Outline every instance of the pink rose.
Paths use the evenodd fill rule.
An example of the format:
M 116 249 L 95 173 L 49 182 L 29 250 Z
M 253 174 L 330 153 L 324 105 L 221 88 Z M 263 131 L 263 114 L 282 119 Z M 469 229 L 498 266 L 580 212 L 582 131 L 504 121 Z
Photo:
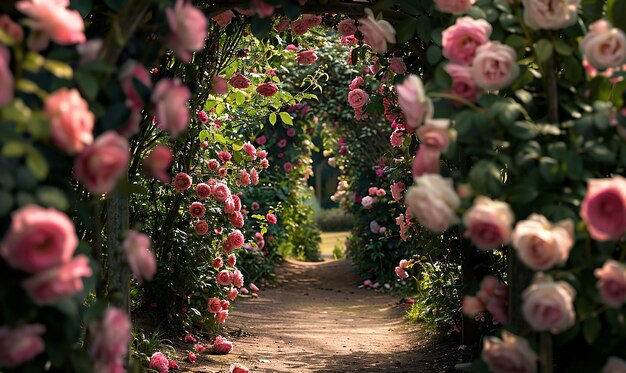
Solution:
M 391 185 L 390 190 L 391 188 L 392 197 L 394 200 L 398 202 L 403 198 L 402 193 L 405 189 L 405 184 L 401 182 L 396 182 Z
M 231 11 L 233 10 L 227 10 L 211 18 L 212 20 L 216 22 L 219 26 L 224 27 L 230 24 L 235 16 L 235 14 Z
M 228 89 L 226 80 L 223 78 L 219 76 L 213 76 L 211 80 L 211 93 L 219 95 L 223 95 L 227 93 L 228 93 Z
M 232 267 L 234 267 L 236 264 L 236 255 L 234 254 L 230 254 L 228 257 L 228 265 Z
M 442 153 L 447 151 L 450 143 L 449 132 L 450 121 L 447 119 L 429 119 L 424 124 L 424 125 L 417 129 L 416 133 L 422 145 L 434 151 L 442 152 Z
M 617 357 L 613 356 L 610 356 L 603 368 L 601 373 L 625 373 L 626 371 L 626 361 Z
M 251 8 L 254 12 L 256 14 L 261 18 L 271 17 L 274 12 L 274 6 L 265 2 L 261 0 L 251 0 L 250 4 Z
M 84 184 L 87 189 L 94 194 L 104 194 L 108 193 L 114 189 L 118 181 L 125 173 L 130 158 L 129 149 L 130 145 L 125 138 L 112 131 L 107 131 L 99 136 L 94 143 L 83 150 L 76 159 L 74 167 L 74 176 L 76 180 Z
M 212 188 L 208 184 L 202 183 L 201 183 L 197 185 L 195 189 L 196 195 L 199 199 L 203 200 L 211 196 L 212 192 Z
M 150 74 L 145 67 L 136 61 L 132 60 L 128 60 L 122 67 L 120 72 L 119 79 L 120 80 L 122 89 L 127 99 L 127 106 L 132 109 L 141 109 L 145 105 L 135 87 L 135 80 L 136 80 L 149 89 L 152 85 Z
M 554 225 L 549 222 L 544 216 L 536 214 L 532 214 L 528 219 L 518 222 L 512 235 L 512 245 L 516 250 L 519 258 L 526 266 L 536 271 L 544 271 L 558 265 L 561 266 L 566 263 L 571 249 L 574 243 L 574 228 L 572 220 L 566 220 Z
M 175 138 L 187 128 L 190 120 L 190 114 L 186 104 L 191 97 L 191 93 L 188 87 L 182 84 L 180 78 L 166 78 L 158 81 L 152 94 L 152 101 L 155 106 L 156 119 L 158 127 L 162 130 L 168 132 L 171 136 Z
M 488 42 L 492 31 L 491 25 L 486 21 L 482 19 L 475 19 L 466 16 L 458 18 L 454 24 L 443 31 L 442 36 L 443 56 L 449 59 L 454 63 L 465 65 L 470 65 L 474 59 L 478 47 Z
M 213 197 L 219 202 L 225 202 L 231 194 L 230 190 L 225 184 L 221 183 L 217 183 L 213 188 Z
M 626 34 L 621 29 L 613 27 L 608 21 L 602 19 L 595 22 L 589 26 L 589 31 L 585 36 L 580 45 L 581 51 L 591 66 L 601 70 L 614 67 L 618 67 L 626 63 Z
M 22 27 L 18 24 L 12 21 L 8 15 L 4 14 L 0 16 L 0 30 L 3 30 L 7 34 L 13 38 L 16 43 L 21 43 L 23 40 L 23 36 L 24 36 Z
M 340 35 L 342 36 L 346 36 L 355 34 L 357 30 L 356 23 L 357 22 L 353 19 L 344 19 L 337 25 L 337 29 Z
M 229 84 L 235 88 L 242 89 L 247 89 L 251 84 L 250 80 L 242 74 L 238 72 L 235 72 L 231 77 L 229 80 Z
M 257 86 L 256 91 L 256 92 L 263 96 L 267 97 L 271 97 L 272 96 L 278 92 L 278 89 L 274 83 L 270 82 L 266 83 L 264 83 Z
M 411 74 L 404 80 L 402 84 L 396 86 L 398 94 L 398 103 L 405 117 L 407 125 L 412 128 L 417 128 L 427 119 L 431 118 L 434 110 L 432 101 L 426 96 L 425 90 L 421 79 L 415 75 Z
M 199 235 L 204 235 L 208 232 L 209 228 L 208 223 L 204 220 L 199 220 L 194 224 L 194 228 L 195 232 Z
M 306 22 L 302 19 L 298 19 L 300 20 L 292 21 L 291 24 L 291 29 L 293 33 L 297 35 L 301 35 L 305 34 L 308 30 L 309 29 Z
M 177 193 L 178 192 L 179 193 L 183 191 L 188 190 L 191 186 L 192 182 L 192 178 L 187 174 L 183 172 L 179 172 L 174 178 L 172 182 L 173 185 Z
M 53 304 L 59 300 L 70 296 L 82 291 L 83 287 L 82 277 L 89 277 L 93 274 L 89 264 L 89 259 L 84 255 L 78 255 L 68 262 L 52 268 L 40 272 L 25 280 L 22 284 L 25 289 L 37 304 L 42 305 L 46 305 Z
M 505 330 L 502 333 L 502 339 L 492 336 L 488 336 L 484 338 L 482 357 L 489 367 L 491 372 L 496 373 L 508 373 L 512 372 L 521 373 L 535 373 L 538 359 L 537 355 L 529 346 L 527 340 L 510 333 Z
M 187 360 L 191 363 L 195 362 L 197 358 L 196 354 L 194 352 L 190 351 L 189 351 L 187 356 Z
M 320 15 L 306 14 L 302 16 L 302 21 L 306 26 L 309 29 L 316 27 L 320 25 L 322 21 L 322 17 Z
M 133 230 L 129 230 L 128 234 L 122 245 L 125 252 L 127 261 L 132 272 L 137 282 L 138 282 L 141 286 L 144 280 L 151 281 L 156 273 L 157 267 L 156 258 L 154 254 L 151 250 L 151 238 L 147 235 Z
M 274 29 L 278 32 L 282 32 L 286 31 L 289 27 L 290 25 L 290 21 L 287 19 L 281 19 L 274 27 Z
M 449 226 L 458 222 L 458 218 L 455 211 L 460 205 L 460 200 L 454 191 L 451 179 L 444 179 L 440 174 L 426 174 L 415 178 L 415 185 L 409 188 L 405 196 L 405 202 L 412 216 L 416 218 L 421 225 L 434 232 L 440 233 L 446 230 Z
M 216 278 L 217 282 L 221 285 L 223 286 L 227 286 L 231 284 L 233 280 L 232 279 L 232 273 L 227 270 L 223 270 L 218 273 L 218 274 Z
M 207 36 L 207 20 L 202 11 L 191 5 L 191 3 L 183 0 L 177 0 L 174 8 L 167 8 L 166 13 L 170 34 L 168 38 L 168 42 L 169 46 L 174 52 L 178 58 L 185 62 L 191 62 L 191 52 L 202 50 L 204 47 L 204 41 Z
M 205 345 L 201 344 L 195 344 L 194 346 L 194 350 L 198 352 L 198 353 L 202 353 L 206 351 L 206 349 Z
M 163 353 L 159 352 L 155 352 L 151 357 L 149 363 L 149 368 L 153 369 L 159 372 L 160 373 L 164 373 L 169 372 L 169 362 L 167 358 Z
M 440 152 L 422 144 L 418 146 L 418 150 L 416 154 L 412 163 L 412 175 L 414 178 L 426 174 L 439 174 L 439 168 Z
M 221 268 L 223 265 L 223 259 L 221 257 L 217 257 L 214 259 L 213 266 L 213 267 L 217 268 Z
M 475 3 L 475 0 L 434 0 L 436 7 L 440 12 L 454 14 L 459 14 L 468 12 L 473 4 Z
M 174 156 L 171 150 L 166 145 L 157 145 L 149 155 L 142 160 L 143 169 L 145 173 L 164 183 L 170 183 L 171 177 L 168 172 L 173 161 Z
M 406 65 L 401 57 L 395 57 L 389 59 L 389 66 L 394 73 L 399 74 L 404 74 L 408 71 Z
M 229 341 L 225 338 L 221 336 L 216 336 L 215 340 L 211 349 L 212 354 L 226 354 L 230 353 L 233 349 L 233 343 Z
M 481 92 L 473 78 L 472 72 L 470 67 L 453 63 L 450 63 L 444 66 L 444 70 L 448 73 L 452 80 L 452 92 L 462 98 L 468 101 L 473 102 L 477 99 Z M 458 106 L 463 105 L 456 101 L 451 101 Z
M 504 202 L 495 201 L 483 196 L 478 196 L 474 201 L 473 206 L 463 215 L 463 222 L 466 227 L 464 236 L 471 239 L 477 248 L 484 250 L 490 250 L 495 249 L 510 241 L 511 231 L 511 226 L 514 221 L 514 216 L 508 204 Z
M 399 130 L 394 130 L 391 135 L 390 138 L 390 142 L 393 147 L 401 147 L 404 141 L 404 132 Z
M 364 208 L 368 209 L 371 208 L 373 203 L 374 203 L 374 199 L 370 196 L 366 196 L 361 199 L 361 204 Z
M 57 147 L 72 155 L 81 152 L 85 147 L 93 142 L 93 132 L 95 117 L 89 110 L 87 102 L 81 97 L 79 92 L 75 89 L 60 88 L 46 98 L 44 105 L 44 111 L 50 122 L 51 133 L 52 139 Z
M 576 23 L 577 19 L 577 10 L 580 0 L 521 0 L 524 7 L 524 22 L 531 28 L 536 30 L 541 29 L 556 30 L 565 28 Z
M 502 44 L 499 42 L 490 42 L 477 48 L 475 57 L 471 69 L 472 75 L 477 85 L 486 90 L 498 90 L 507 87 L 513 83 L 519 74 L 520 70 L 518 65 L 516 52 L 510 46 Z
M 626 301 L 626 267 L 621 263 L 611 259 L 604 262 L 603 268 L 597 268 L 594 272 L 594 274 L 598 280 L 597 287 L 603 302 L 610 307 L 615 308 L 620 308 Z
M 31 360 L 45 350 L 45 345 L 41 336 L 46 330 L 45 326 L 40 324 L 28 324 L 12 329 L 5 326 L 0 327 L 0 366 L 5 367 L 15 367 Z
M 232 275 L 232 282 L 235 287 L 239 288 L 243 287 L 244 283 L 244 277 L 240 270 L 235 270 Z
M 4 46 L 0 46 L 0 108 L 4 106 L 13 100 L 14 96 L 14 79 L 10 67 L 10 53 L 8 49 Z
M 462 308 L 463 313 L 468 316 L 472 317 L 476 315 L 485 309 L 485 304 L 481 300 L 476 297 L 466 295 L 463 297 Z
M 597 179 L 589 179 L 586 195 L 582 202 L 580 214 L 587 226 L 587 230 L 592 238 L 599 241 L 617 240 L 622 236 L 626 228 L 626 179 L 621 176 L 614 176 L 613 178 Z
M 250 373 L 249 368 L 248 368 L 236 362 L 232 364 L 231 365 L 229 369 L 229 373 Z
M 52 1 L 30 0 L 22 0 L 15 3 L 16 9 L 29 17 L 29 25 L 32 31 L 29 41 L 29 48 L 36 51 L 40 51 L 47 48 L 50 40 L 62 45 L 68 45 L 85 42 L 84 25 L 83 19 L 78 11 L 67 9 L 70 4 L 70 0 L 56 0 Z
M 403 268 L 399 266 L 395 267 L 395 274 L 401 279 L 405 279 L 409 277 L 409 275 L 407 271 Z
M 236 288 L 232 288 L 228 293 L 227 296 L 229 300 L 233 301 L 237 297 L 239 292 L 238 291 Z
M 364 79 L 362 77 L 358 76 L 357 77 L 353 79 L 349 86 L 350 90 L 354 90 L 358 88 L 364 83 Z
M 244 224 L 244 220 L 243 215 L 241 212 L 237 211 L 230 215 L 229 220 L 232 225 L 237 228 L 243 228 Z
M 535 276 L 535 280 L 522 294 L 522 313 L 525 319 L 534 331 L 549 331 L 556 334 L 566 330 L 576 323 L 576 319 L 573 303 L 576 292 L 572 286 L 566 282 L 562 281 L 555 282 L 550 279 L 544 277 L 539 274 Z
M 348 95 L 348 102 L 351 107 L 355 109 L 360 109 L 364 107 L 369 101 L 369 95 L 361 89 L 357 88 L 350 91 Z
M 218 323 L 224 323 L 228 317 L 229 315 L 229 311 L 227 310 L 222 310 L 215 314 L 214 315 L 215 321 Z
M 205 215 L 206 209 L 204 205 L 202 203 L 198 202 L 193 202 L 189 207 L 189 211 L 192 217 L 197 219 L 202 217 Z
M 129 345 L 131 338 L 131 324 L 128 315 L 123 310 L 113 307 L 108 307 L 104 313 L 102 321 L 97 325 L 91 325 L 90 330 L 93 339 L 91 345 L 91 355 L 97 361 L 107 363 L 111 361 L 120 360 L 127 354 Z
M 306 50 L 299 52 L 296 56 L 296 60 L 298 64 L 306 65 L 313 64 L 317 59 L 316 51 L 314 50 Z
M 396 31 L 390 23 L 382 19 L 381 15 L 375 18 L 371 9 L 369 7 L 364 9 L 366 17 L 358 19 L 359 24 L 358 28 L 364 36 L 364 40 L 376 53 L 385 53 L 388 49 L 388 43 L 396 43 Z
M 263 135 L 258 137 L 257 136 L 256 140 L 255 140 L 258 145 L 263 145 L 267 142 L 267 138 Z
M 271 213 L 267 213 L 269 214 L 266 214 L 266 219 L 268 223 L 273 225 L 276 224 L 277 224 L 277 219 L 275 215 Z
M 255 292 L 259 292 L 260 289 L 253 283 L 250 283 L 249 286 L 251 290 Z
M 0 254 L 10 266 L 31 273 L 36 273 L 53 267 L 69 261 L 78 245 L 78 239 L 72 221 L 64 214 L 53 209 L 47 209 L 34 205 L 26 205 L 13 212 L 11 224 L 0 245 Z

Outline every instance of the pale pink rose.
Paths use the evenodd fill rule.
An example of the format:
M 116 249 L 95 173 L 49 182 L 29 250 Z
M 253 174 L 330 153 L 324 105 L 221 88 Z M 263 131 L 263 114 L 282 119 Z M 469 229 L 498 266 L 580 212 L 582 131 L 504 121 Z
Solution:
M 452 92 L 462 98 L 468 101 L 473 102 L 477 99 L 481 92 L 480 88 L 475 83 L 470 67 L 453 63 L 450 63 L 444 66 L 444 70 L 449 74 L 452 80 Z M 456 101 L 452 101 L 455 105 L 459 106 L 463 104 Z
M 104 362 L 108 362 L 118 360 L 122 360 L 127 353 L 129 344 L 131 339 L 131 324 L 127 313 L 120 309 L 114 307 L 110 307 L 105 310 L 102 321 L 98 324 L 90 327 L 92 339 L 90 352 L 92 357 L 97 361 Z
M 511 230 L 511 226 L 514 221 L 514 216 L 508 204 L 504 202 L 495 201 L 483 196 L 478 196 L 474 201 L 473 206 L 463 215 L 463 222 L 466 227 L 464 234 L 465 237 L 470 238 L 477 248 L 484 250 L 492 250 L 510 242 Z
M 529 346 L 528 341 L 505 330 L 502 333 L 502 339 L 492 336 L 488 336 L 484 338 L 482 357 L 489 367 L 491 372 L 496 373 L 535 373 L 537 370 L 537 363 L 538 359 L 537 355 Z
M 164 183 L 170 183 L 171 177 L 168 172 L 173 161 L 174 156 L 169 148 L 164 145 L 157 145 L 147 157 L 143 159 L 142 164 L 144 172 L 148 175 L 151 176 Z
M 403 198 L 402 193 L 405 189 L 405 184 L 401 182 L 396 182 L 391 185 L 390 190 L 391 188 L 392 197 L 395 201 L 399 201 Z
M 626 361 L 620 358 L 613 356 L 611 356 L 607 361 L 602 369 L 602 373 L 626 373 Z
M 213 76 L 211 80 L 212 81 L 211 86 L 211 93 L 219 95 L 223 95 L 227 93 L 228 93 L 228 88 L 227 83 L 225 79 L 219 76 Z
M 243 287 L 244 283 L 244 277 L 242 273 L 237 268 L 232 274 L 232 283 L 236 288 L 240 288 Z
M 81 97 L 79 92 L 75 89 L 60 88 L 47 97 L 44 104 L 44 111 L 50 122 L 50 126 L 52 139 L 57 147 L 72 155 L 81 152 L 85 147 L 93 142 L 93 131 L 95 120 L 95 116 L 89 110 L 87 102 Z
M 376 53 L 385 53 L 388 49 L 388 43 L 396 43 L 396 32 L 393 26 L 387 21 L 383 20 L 381 14 L 376 19 L 370 7 L 364 9 L 366 17 L 358 19 L 358 28 L 364 36 L 364 40 Z
M 250 373 L 249 368 L 248 368 L 236 362 L 232 364 L 231 365 L 229 369 L 229 373 Z
M 395 57 L 389 59 L 389 66 L 394 73 L 399 74 L 404 74 L 408 71 L 406 65 L 401 57 Z
M 350 91 L 348 95 L 348 102 L 351 107 L 355 109 L 360 109 L 364 107 L 369 101 L 369 96 L 366 92 L 361 89 L 357 88 Z
M 576 23 L 577 19 L 577 8 L 581 0 L 521 0 L 524 7 L 524 22 L 531 28 L 536 30 L 541 29 L 556 30 L 565 28 Z
M 399 267 L 405 269 L 409 267 L 409 262 L 407 260 L 403 259 L 399 261 Z
M 249 286 L 251 290 L 255 292 L 259 292 L 260 289 L 253 283 L 250 283 Z
M 556 334 L 566 330 L 576 323 L 576 317 L 573 303 L 576 293 L 572 286 L 566 282 L 562 281 L 555 282 L 540 275 L 536 275 L 532 284 L 522 294 L 522 313 L 525 319 L 534 331 L 549 331 Z
M 426 174 L 439 174 L 439 164 L 441 152 L 429 147 L 422 144 L 418 146 L 418 150 L 416 154 L 412 163 L 412 175 L 414 178 Z
M 357 30 L 356 23 L 357 22 L 353 19 L 344 19 L 337 25 L 337 29 L 340 35 L 342 36 L 346 36 L 355 34 Z
M 362 77 L 358 76 L 352 80 L 349 86 L 350 90 L 354 90 L 358 88 L 364 83 L 364 79 Z
M 169 46 L 174 52 L 178 58 L 185 62 L 191 62 L 191 53 L 204 49 L 204 41 L 207 36 L 207 20 L 202 11 L 191 5 L 191 3 L 183 0 L 177 0 L 174 8 L 166 8 L 166 14 L 170 33 L 168 39 Z
M 0 254 L 7 263 L 12 267 L 31 273 L 39 272 L 69 261 L 78 245 L 78 239 L 72 221 L 64 214 L 51 208 L 47 209 L 34 205 L 26 205 L 12 213 L 11 224 L 0 245 Z
M 481 300 L 476 297 L 467 295 L 463 297 L 462 310 L 464 314 L 470 317 L 474 316 L 485 309 L 485 304 Z
M 177 192 L 181 192 L 187 190 L 191 187 L 192 183 L 192 178 L 187 174 L 183 172 L 179 172 L 174 178 L 172 182 L 173 185 L 176 191 Z
M 31 360 L 45 350 L 45 345 L 41 336 L 45 333 L 46 329 L 44 325 L 38 324 L 28 324 L 10 330 L 9 327 L 5 326 L 0 327 L 0 367 L 15 367 Z
M 296 56 L 296 62 L 299 64 L 306 65 L 313 64 L 317 59 L 316 51 L 314 50 L 306 50 L 299 52 Z
M 204 220 L 199 220 L 194 224 L 194 228 L 195 232 L 199 235 L 204 235 L 208 232 L 209 228 L 208 223 Z
M 377 195 L 375 196 L 382 197 L 386 195 L 386 191 L 383 189 L 381 188 L 377 190 L 375 194 Z
M 473 79 L 480 88 L 487 90 L 498 90 L 507 87 L 512 84 L 520 73 L 520 69 L 517 63 L 517 56 L 515 50 L 509 46 L 496 41 L 482 45 L 476 49 L 476 54 L 471 69 Z
M 92 38 L 81 44 L 76 46 L 76 50 L 80 56 L 79 65 L 82 65 L 88 62 L 94 61 L 99 58 L 102 48 L 104 44 L 104 40 L 100 38 Z
M 206 210 L 206 207 L 200 202 L 193 202 L 189 207 L 189 211 L 192 217 L 198 219 L 198 218 L 202 218 L 205 214 Z
M 264 83 L 257 86 L 256 91 L 256 92 L 263 96 L 267 97 L 271 97 L 272 96 L 278 92 L 278 89 L 274 83 L 270 82 L 266 83 Z
M 219 26 L 224 27 L 230 24 L 235 16 L 235 14 L 231 11 L 233 10 L 227 10 L 211 18 L 212 20 L 216 22 Z
M 122 67 L 120 72 L 119 79 L 120 80 L 122 89 L 127 99 L 127 106 L 132 109 L 141 109 L 145 105 L 135 87 L 135 80 L 136 80 L 149 89 L 153 86 L 152 85 L 150 74 L 144 66 L 133 60 L 128 60 Z
M 456 20 L 455 24 L 449 27 L 442 32 L 442 52 L 443 56 L 449 59 L 454 63 L 465 65 L 470 65 L 474 59 L 478 47 L 488 42 L 492 31 L 491 25 L 486 21 L 482 19 L 475 19 L 467 17 L 461 17 Z
M 421 225 L 434 232 L 440 233 L 444 231 L 451 225 L 458 223 L 458 218 L 455 211 L 460 205 L 460 200 L 454 191 L 451 179 L 444 179 L 440 174 L 426 174 L 419 177 L 415 178 L 415 185 L 409 188 L 405 196 L 405 202 L 411 215 L 415 217 Z
M 233 349 L 233 343 L 229 341 L 225 338 L 221 336 L 216 336 L 215 340 L 211 349 L 212 354 L 226 354 L 230 353 Z
M 89 259 L 84 255 L 78 255 L 69 261 L 56 267 L 51 268 L 38 273 L 24 280 L 22 284 L 24 288 L 38 305 L 44 305 L 53 304 L 59 300 L 70 296 L 82 291 L 83 287 L 82 277 L 91 277 L 92 271 L 89 265 Z
M 592 179 L 588 181 L 587 192 L 581 206 L 580 215 L 585 222 L 589 233 L 592 238 L 599 241 L 617 240 L 622 236 L 626 228 L 626 179 L 621 176 L 614 176 L 613 178 L 597 179 Z
M 8 103 L 13 100 L 14 96 L 14 79 L 10 67 L 10 53 L 8 49 L 4 46 L 0 46 L 0 108 L 4 106 Z
M 473 4 L 475 3 L 475 0 L 434 0 L 436 7 L 440 12 L 454 14 L 459 14 L 468 12 Z
M 395 274 L 401 279 L 405 279 L 409 277 L 409 275 L 407 271 L 403 268 L 399 266 L 395 267 Z
M 426 95 L 424 87 L 420 78 L 415 75 L 411 74 L 404 80 L 402 84 L 396 86 L 398 94 L 398 103 L 405 117 L 407 125 L 412 128 L 417 128 L 427 119 L 431 118 L 434 111 L 433 103 Z
M 162 130 L 167 132 L 174 138 L 187 129 L 190 119 L 190 115 L 187 103 L 191 96 L 191 92 L 187 86 L 182 84 L 182 81 L 178 78 L 166 78 L 158 81 L 152 94 L 152 101 L 155 106 L 155 115 L 158 127 Z
M 581 52 L 587 60 L 590 65 L 597 69 L 604 69 L 622 66 L 626 61 L 626 34 L 621 29 L 613 27 L 608 21 L 602 19 L 595 22 L 589 26 L 589 31 L 585 36 L 580 45 Z
M 449 133 L 450 121 L 447 119 L 428 119 L 423 125 L 417 129 L 416 134 L 422 145 L 423 145 L 434 151 L 442 152 L 446 152 L 448 149 L 450 141 Z
M 363 207 L 367 209 L 371 208 L 374 201 L 374 199 L 373 198 L 369 196 L 366 196 L 361 199 L 361 203 Z
M 29 25 L 32 31 L 29 41 L 29 48 L 36 51 L 40 51 L 47 48 L 50 40 L 58 44 L 67 45 L 86 42 L 83 19 L 78 11 L 67 9 L 70 4 L 70 0 L 21 0 L 15 3 L 16 9 L 29 17 Z
M 211 196 L 212 194 L 212 187 L 205 183 L 201 183 L 197 185 L 195 189 L 196 195 L 199 199 L 203 200 Z
M 378 188 L 376 187 L 369 187 L 368 190 L 368 194 L 371 196 L 376 195 L 376 194 L 378 190 Z
M 147 235 L 133 230 L 129 230 L 128 235 L 123 243 L 123 248 L 125 252 L 127 261 L 134 276 L 139 285 L 142 285 L 143 281 L 151 281 L 156 273 L 157 267 L 156 258 L 154 254 L 151 250 L 151 238 Z
M 603 302 L 610 307 L 615 308 L 620 308 L 626 301 L 626 267 L 621 263 L 611 259 L 608 259 L 601 268 L 597 268 L 594 272 L 595 277 L 598 278 L 597 287 Z
M 371 232 L 376 234 L 379 233 L 380 228 L 381 228 L 379 224 L 376 220 L 374 220 L 370 222 L 369 227 Z
M 290 21 L 287 19 L 281 19 L 274 27 L 274 29 L 278 32 L 283 32 L 287 30 L 290 26 Z
M 123 137 L 112 131 L 107 131 L 99 136 L 94 143 L 90 145 L 82 151 L 76 159 L 74 166 L 74 178 L 85 186 L 87 190 L 94 194 L 105 194 L 111 192 L 115 187 L 118 181 L 125 173 L 130 157 L 129 150 L 130 146 L 127 140 Z
M 218 323 L 224 323 L 228 317 L 229 315 L 229 311 L 227 310 L 222 310 L 215 314 L 214 315 L 215 321 Z
M 235 88 L 242 89 L 247 89 L 251 84 L 250 80 L 242 74 L 238 72 L 235 72 L 231 77 L 229 80 L 229 84 Z
M 218 274 L 216 278 L 217 282 L 221 285 L 223 286 L 227 286 L 231 284 L 233 280 L 232 277 L 232 273 L 227 270 L 223 270 L 218 273 Z
M 149 368 L 153 369 L 159 372 L 160 373 L 164 373 L 169 372 L 169 362 L 167 358 L 163 353 L 159 352 L 155 352 L 151 357 L 149 363 Z
M 21 43 L 24 35 L 22 27 L 18 24 L 12 21 L 8 15 L 4 14 L 0 16 L 0 30 L 3 30 L 7 34 L 13 38 L 16 43 Z
M 518 222 L 512 235 L 512 245 L 516 250 L 519 258 L 526 266 L 536 271 L 544 271 L 550 269 L 555 266 L 561 266 L 566 263 L 571 249 L 574 243 L 574 225 L 572 221 L 568 219 L 554 225 L 547 220 L 543 215 L 533 214 L 527 218 L 529 219 Z

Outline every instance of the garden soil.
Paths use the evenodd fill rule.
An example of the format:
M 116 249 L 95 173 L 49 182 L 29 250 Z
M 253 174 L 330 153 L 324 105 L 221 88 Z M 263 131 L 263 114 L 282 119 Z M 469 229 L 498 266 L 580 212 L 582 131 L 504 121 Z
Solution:
M 458 343 L 452 338 L 432 338 L 418 325 L 406 323 L 404 319 L 404 306 L 400 305 L 397 298 L 369 289 L 357 288 L 358 276 L 354 274 L 347 260 L 312 263 L 287 261 L 277 269 L 278 287 L 261 290 L 258 298 L 238 299 L 228 321 L 225 333 L 236 344 L 231 354 L 220 356 L 202 354 L 194 364 L 181 363 L 181 371 L 208 372 L 227 372 L 231 362 L 239 362 L 254 372 L 419 372 L 429 373 L 451 372 L 461 356 Z

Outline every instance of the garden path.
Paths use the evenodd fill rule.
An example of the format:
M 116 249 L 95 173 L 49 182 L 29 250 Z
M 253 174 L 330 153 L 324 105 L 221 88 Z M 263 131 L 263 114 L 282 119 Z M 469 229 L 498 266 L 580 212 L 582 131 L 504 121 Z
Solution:
M 406 325 L 403 318 L 404 310 L 394 297 L 371 290 L 356 288 L 358 276 L 353 273 L 347 260 L 328 261 L 319 263 L 306 263 L 289 260 L 277 269 L 279 287 L 260 291 L 259 298 L 238 300 L 232 313 L 227 330 L 235 344 L 234 352 L 225 356 L 210 356 L 211 368 L 220 372 L 227 371 L 229 364 L 234 361 L 243 364 L 255 372 L 446 372 L 457 362 L 446 357 L 454 350 L 446 346 L 443 352 L 439 342 L 435 345 L 418 325 Z M 213 370 L 198 370 L 206 373 Z

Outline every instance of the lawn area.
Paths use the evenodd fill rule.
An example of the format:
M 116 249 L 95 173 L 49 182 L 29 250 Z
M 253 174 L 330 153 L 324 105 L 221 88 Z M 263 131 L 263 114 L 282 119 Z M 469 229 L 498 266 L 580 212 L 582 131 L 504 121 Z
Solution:
M 350 231 L 343 231 L 341 232 L 322 232 L 321 235 L 320 251 L 323 258 L 333 258 L 333 252 L 336 246 L 341 248 L 343 254 L 344 248 L 344 243 L 346 239 L 350 234 Z

